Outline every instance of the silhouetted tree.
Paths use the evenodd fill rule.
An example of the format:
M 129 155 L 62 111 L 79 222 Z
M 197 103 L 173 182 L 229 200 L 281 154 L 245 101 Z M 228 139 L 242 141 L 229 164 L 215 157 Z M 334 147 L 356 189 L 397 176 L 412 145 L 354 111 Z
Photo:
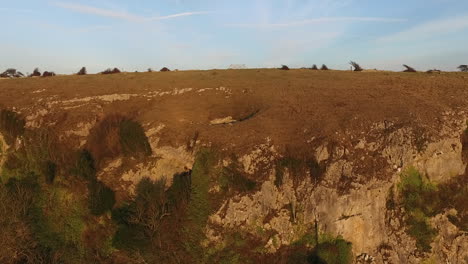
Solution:
M 316 64 L 314 64 L 311 69 L 314 70 L 318 70 L 318 68 Z
M 78 75 L 86 75 L 87 73 L 86 67 L 82 67 L 77 74 Z
M 281 65 L 283 66 L 279 69 L 282 70 L 289 70 L 289 67 L 285 65 Z
M 24 75 L 20 72 L 15 69 L 11 68 L 9 68 L 4 72 L 0 74 L 0 77 L 3 78 L 15 78 L 24 77 Z
M 350 64 L 354 67 L 354 71 L 363 71 L 363 70 L 358 63 L 354 62 L 355 61 L 350 61 Z
M 50 77 L 55 76 L 57 75 L 53 72 L 45 71 L 42 75 L 42 77 Z
M 406 69 L 402 72 L 417 72 L 415 69 L 407 65 L 403 64 L 403 65 Z
M 166 67 L 164 67 L 159 71 L 163 72 L 167 72 L 171 70 Z
M 40 77 L 41 75 L 41 71 L 40 73 L 39 68 L 35 68 L 33 72 L 30 76 L 31 77 Z
M 461 72 L 468 72 L 468 65 L 459 65 L 461 66 L 457 67 Z
M 324 64 L 323 64 L 321 68 L 321 70 L 329 70 L 327 66 Z
M 118 68 L 114 68 L 114 69 L 109 68 L 104 71 L 100 73 L 103 74 L 112 74 L 121 73 L 121 72 Z

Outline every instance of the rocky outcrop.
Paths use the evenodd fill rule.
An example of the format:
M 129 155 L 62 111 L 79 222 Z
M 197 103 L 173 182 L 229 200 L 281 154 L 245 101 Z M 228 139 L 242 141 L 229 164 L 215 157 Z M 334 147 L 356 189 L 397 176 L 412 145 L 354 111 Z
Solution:
M 223 239 L 222 229 L 239 229 L 259 237 L 269 234 L 265 247 L 271 252 L 275 252 L 281 245 L 289 245 L 311 230 L 316 220 L 320 232 L 340 235 L 353 244 L 353 250 L 356 256 L 367 256 L 367 261 L 378 263 L 418 263 L 426 258 L 433 259 L 437 262 L 462 263 L 466 258 L 466 251 L 458 252 L 468 244 L 468 235 L 449 223 L 445 214 L 440 214 L 432 219 L 432 225 L 440 231 L 433 243 L 431 253 L 425 254 L 417 252 L 414 239 L 406 234 L 401 208 L 393 211 L 387 209 L 387 201 L 390 195 L 389 190 L 400 180 L 400 172 L 412 166 L 433 183 L 442 183 L 455 176 L 463 174 L 466 168 L 462 155 L 463 148 L 460 136 L 466 128 L 466 116 L 448 113 L 443 127 L 437 134 L 423 133 L 416 128 L 385 122 L 374 125 L 365 136 L 353 141 L 354 145 L 345 139 L 341 142 L 322 142 L 315 151 L 317 161 L 327 166 L 321 183 L 314 182 L 309 173 L 302 175 L 300 183 L 296 183 L 291 173 L 286 170 L 281 186 L 275 186 L 275 168 L 264 165 L 273 163 L 278 154 L 267 150 L 275 146 L 257 147 L 239 160 L 243 164 L 244 172 L 248 174 L 258 173 L 260 167 L 269 174 L 268 178 L 255 193 L 236 195 L 226 200 L 216 213 L 211 216 L 207 228 L 208 238 L 215 244 Z

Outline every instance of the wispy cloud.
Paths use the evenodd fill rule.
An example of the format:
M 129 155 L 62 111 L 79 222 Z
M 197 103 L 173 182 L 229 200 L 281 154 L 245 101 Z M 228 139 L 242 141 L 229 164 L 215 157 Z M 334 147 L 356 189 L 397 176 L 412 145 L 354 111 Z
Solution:
M 256 28 L 273 28 L 290 27 L 307 25 L 312 24 L 328 23 L 343 22 L 384 22 L 388 23 L 397 22 L 404 22 L 408 19 L 396 18 L 372 17 L 322 17 L 320 18 L 308 19 L 297 21 L 292 21 L 280 23 L 272 23 L 250 24 L 227 24 L 227 26 L 237 27 Z
M 62 2 L 53 2 L 54 5 L 62 8 L 74 11 L 80 13 L 89 14 L 98 16 L 125 20 L 133 22 L 148 22 L 153 21 L 170 19 L 180 17 L 197 15 L 208 14 L 213 12 L 199 11 L 178 13 L 164 16 L 152 17 L 147 17 L 130 13 L 125 11 L 120 11 L 100 8 L 84 5 Z
M 441 19 L 428 22 L 418 25 L 406 30 L 396 33 L 382 37 L 377 40 L 379 42 L 395 42 L 412 40 L 416 39 L 417 40 L 428 37 L 436 37 L 442 34 L 452 33 L 460 31 L 468 28 L 468 15 L 464 15 L 466 16 L 454 17 L 445 19 Z

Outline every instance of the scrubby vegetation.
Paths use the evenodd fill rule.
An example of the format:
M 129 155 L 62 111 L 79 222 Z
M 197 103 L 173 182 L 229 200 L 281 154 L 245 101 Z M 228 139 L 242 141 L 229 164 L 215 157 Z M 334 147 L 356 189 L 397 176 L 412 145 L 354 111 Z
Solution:
M 0 131 L 4 137 L 7 144 L 13 144 L 16 139 L 24 134 L 25 128 L 25 120 L 16 113 L 12 111 L 3 109 L 0 112 Z
M 406 214 L 406 223 L 408 226 L 407 233 L 416 239 L 416 244 L 419 250 L 424 251 L 430 251 L 430 244 L 437 233 L 435 229 L 430 226 L 429 221 L 429 217 L 433 216 L 437 213 L 436 208 L 438 201 L 435 196 L 437 190 L 435 186 L 423 178 L 418 171 L 412 168 L 402 174 L 401 182 L 398 187 L 400 194 L 402 197 L 402 204 Z
M 218 181 L 222 190 L 226 193 L 231 192 L 245 192 L 252 191 L 256 186 L 256 182 L 246 177 L 238 166 L 238 164 L 233 162 L 228 166 L 221 169 L 220 175 Z
M 121 72 L 118 68 L 114 68 L 114 69 L 109 68 L 101 72 L 101 74 L 114 74 L 121 73 Z
M 283 183 L 284 174 L 286 169 L 288 169 L 294 183 L 295 183 L 308 173 L 310 175 L 312 183 L 316 184 L 320 181 L 325 170 L 324 165 L 319 164 L 315 158 L 301 158 L 301 159 L 290 156 L 278 159 L 275 168 L 275 179 L 274 184 L 279 188 Z

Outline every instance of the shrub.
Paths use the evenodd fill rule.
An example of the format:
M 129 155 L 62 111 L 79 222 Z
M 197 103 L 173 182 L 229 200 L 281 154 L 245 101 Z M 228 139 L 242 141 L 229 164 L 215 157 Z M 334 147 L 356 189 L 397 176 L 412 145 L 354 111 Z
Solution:
M 153 72 L 152 68 L 148 68 L 147 72 Z
M 142 127 L 139 123 L 131 120 L 125 120 L 125 119 L 121 121 L 119 135 L 120 133 L 120 142 L 123 153 L 128 156 L 137 155 L 141 154 L 145 156 L 151 155 L 152 151 L 150 145 Z
M 7 70 L 0 74 L 0 78 L 17 78 L 24 77 L 23 73 L 20 72 L 15 69 L 11 68 L 7 69 Z
M 282 65 L 281 68 L 278 69 L 282 70 L 290 70 L 288 66 L 284 65 Z
M 457 67 L 461 72 L 468 72 L 468 65 L 461 65 Z
M 74 169 L 74 174 L 81 177 L 86 180 L 89 181 L 94 181 L 96 178 L 96 169 L 94 160 L 90 152 L 86 150 L 81 150 L 78 155 L 76 165 Z
M 21 118 L 18 114 L 12 111 L 8 110 L 0 110 L 0 131 L 4 137 L 6 143 L 10 145 L 14 143 L 17 137 L 19 137 L 23 135 L 25 131 L 25 120 Z
M 93 215 L 101 215 L 107 211 L 111 211 L 115 203 L 115 195 L 113 190 L 108 187 L 103 183 L 99 181 L 90 181 L 88 184 L 88 190 L 89 194 L 88 201 L 88 207 L 90 211 Z
M 167 72 L 171 70 L 166 67 L 164 67 L 159 71 L 163 72 Z
M 415 69 L 407 65 L 403 64 L 403 65 L 406 69 L 402 72 L 417 72 Z
M 329 70 L 327 66 L 324 64 L 322 65 L 320 70 Z
M 86 75 L 87 73 L 87 71 L 86 67 L 82 67 L 78 72 L 77 75 Z
M 112 74 L 121 73 L 121 72 L 118 68 L 114 68 L 114 69 L 109 68 L 104 71 L 100 73 L 103 74 Z
M 146 241 L 146 246 L 154 241 L 160 230 L 161 224 L 165 217 L 169 215 L 169 210 L 165 188 L 165 180 L 152 181 L 150 178 L 143 178 L 138 184 L 136 188 L 136 199 L 129 204 L 117 209 L 113 211 L 112 216 L 115 221 L 120 225 L 113 242 L 116 247 L 126 249 L 140 248 L 145 246 L 139 243 Z
M 42 77 L 50 77 L 55 76 L 57 75 L 53 72 L 45 71 L 42 75 Z
M 40 77 L 41 75 L 41 73 L 38 68 L 36 68 L 32 71 L 34 72 L 28 77 Z
M 314 70 L 318 70 L 318 68 L 316 64 L 314 64 L 311 69 Z
M 354 62 L 355 61 L 350 61 L 350 64 L 354 67 L 354 71 L 363 71 L 363 70 L 358 63 Z

